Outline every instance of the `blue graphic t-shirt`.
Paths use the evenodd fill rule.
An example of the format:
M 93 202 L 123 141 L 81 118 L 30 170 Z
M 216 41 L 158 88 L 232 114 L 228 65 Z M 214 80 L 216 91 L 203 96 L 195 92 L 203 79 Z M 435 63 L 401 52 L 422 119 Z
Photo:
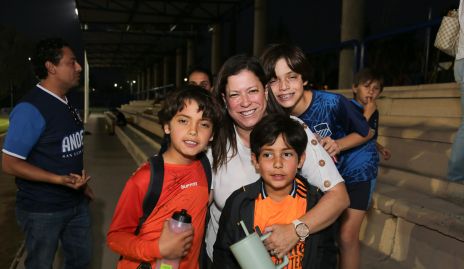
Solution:
M 67 103 L 46 90 L 36 87 L 27 95 L 21 101 L 13 110 L 10 115 L 10 125 L 5 140 L 3 149 L 4 153 L 24 160 L 29 163 L 50 172 L 60 175 L 68 175 L 72 173 L 81 174 L 83 167 L 83 125 L 77 118 L 76 112 L 71 110 Z M 78 191 L 65 186 L 28 180 L 17 177 L 16 182 L 18 188 L 17 195 L 17 206 L 21 209 L 34 212 L 50 212 L 62 210 L 77 205 L 84 197 L 82 191 Z
M 360 111 L 354 108 L 352 103 L 342 95 L 318 90 L 312 90 L 312 99 L 311 103 L 305 112 L 299 116 L 309 127 L 313 132 L 323 138 L 329 136 L 335 140 L 355 132 L 363 136 L 367 136 L 369 132 L 369 127 L 367 122 Z M 366 143 L 348 150 L 342 151 L 338 157 L 337 168 L 347 184 L 372 180 L 376 178 L 377 172 L 378 154 L 374 143 L 370 143 L 371 140 Z M 376 158 L 372 159 L 373 153 L 377 154 Z

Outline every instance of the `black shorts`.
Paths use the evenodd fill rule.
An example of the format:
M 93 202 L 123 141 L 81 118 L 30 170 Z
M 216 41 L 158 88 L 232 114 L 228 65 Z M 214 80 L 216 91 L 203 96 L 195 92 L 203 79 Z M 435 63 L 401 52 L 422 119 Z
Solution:
M 347 191 L 350 199 L 350 204 L 349 208 L 367 211 L 370 205 L 370 203 L 375 186 L 376 180 L 370 180 L 372 181 L 357 182 L 349 184 L 346 184 Z

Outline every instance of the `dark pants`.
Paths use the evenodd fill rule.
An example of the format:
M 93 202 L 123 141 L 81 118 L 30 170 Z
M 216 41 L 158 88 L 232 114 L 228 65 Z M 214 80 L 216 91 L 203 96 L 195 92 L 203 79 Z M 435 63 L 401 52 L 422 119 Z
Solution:
M 90 217 L 89 213 L 88 202 L 85 198 L 80 204 L 72 208 L 66 210 L 55 212 L 29 212 L 16 208 L 16 213 L 18 222 L 22 230 L 25 234 L 27 255 L 25 265 L 27 269 L 51 269 L 58 245 L 60 241 L 62 246 L 64 255 L 64 269 L 83 269 L 88 268 L 90 263 L 92 250 Z

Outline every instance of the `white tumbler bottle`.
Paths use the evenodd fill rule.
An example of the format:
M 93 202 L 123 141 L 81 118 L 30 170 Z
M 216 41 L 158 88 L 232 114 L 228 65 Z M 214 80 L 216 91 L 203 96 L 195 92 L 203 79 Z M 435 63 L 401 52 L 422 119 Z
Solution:
M 175 233 L 180 233 L 192 229 L 191 221 L 191 217 L 184 208 L 180 211 L 175 211 L 171 218 L 169 221 L 169 229 Z M 179 266 L 180 259 L 172 259 L 174 260 L 166 259 L 161 259 L 156 262 L 155 269 L 177 269 Z

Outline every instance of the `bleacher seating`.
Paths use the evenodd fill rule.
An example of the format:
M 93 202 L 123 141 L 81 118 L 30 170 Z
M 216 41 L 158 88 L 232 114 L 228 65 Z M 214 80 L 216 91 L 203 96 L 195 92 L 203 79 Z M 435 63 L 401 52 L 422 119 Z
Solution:
M 460 121 L 460 103 L 458 86 L 454 83 L 385 88 L 378 102 L 380 114 L 379 142 L 392 150 L 392 159 L 388 161 L 381 161 L 377 187 L 373 197 L 373 205 L 363 226 L 361 238 L 364 245 L 363 268 L 460 268 L 464 263 L 464 221 L 464 184 L 446 181 L 446 174 L 450 148 Z M 339 91 L 348 97 L 352 97 L 351 90 Z
M 392 158 L 388 161 L 381 161 L 377 186 L 373 199 L 372 208 L 363 224 L 361 234 L 362 246 L 362 268 L 461 268 L 464 263 L 464 191 L 464 184 L 450 182 L 445 179 L 450 148 L 460 121 L 460 98 L 458 86 L 454 83 L 396 87 L 386 87 L 378 103 L 380 114 L 379 142 L 392 151 Z M 159 149 L 159 143 L 153 142 L 154 137 L 162 137 L 163 131 L 155 115 L 159 108 L 150 103 L 136 102 L 123 107 L 121 111 L 133 118 L 132 124 L 139 128 L 138 133 L 129 126 L 124 130 L 116 126 L 116 134 L 129 142 L 123 142 L 139 163 Z M 350 90 L 339 90 L 338 92 L 350 98 L 352 94 Z M 143 112 L 151 109 L 151 116 Z M 146 133 L 154 135 L 149 138 Z M 145 135 L 139 131 L 144 129 Z

